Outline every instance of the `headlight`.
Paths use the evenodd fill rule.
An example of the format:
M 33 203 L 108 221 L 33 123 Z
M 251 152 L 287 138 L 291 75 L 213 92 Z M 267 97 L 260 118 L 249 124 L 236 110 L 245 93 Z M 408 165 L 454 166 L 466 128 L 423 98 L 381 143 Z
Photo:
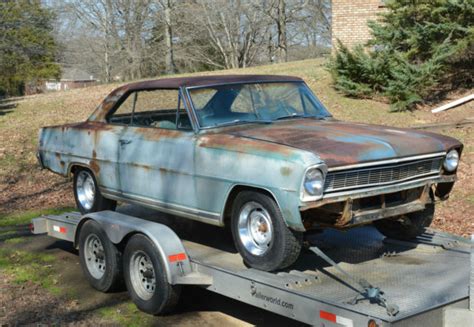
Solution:
M 310 196 L 321 196 L 323 192 L 324 184 L 324 176 L 321 170 L 315 168 L 307 171 L 304 182 L 304 189 L 306 193 Z
M 447 154 L 443 164 L 444 169 L 449 172 L 453 172 L 458 166 L 459 160 L 459 153 L 455 150 L 451 150 Z

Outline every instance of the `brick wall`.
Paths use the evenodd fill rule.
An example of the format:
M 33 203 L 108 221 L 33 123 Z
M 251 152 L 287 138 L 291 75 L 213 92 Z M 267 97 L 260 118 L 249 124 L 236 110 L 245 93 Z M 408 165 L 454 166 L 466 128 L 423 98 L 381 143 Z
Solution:
M 372 20 L 376 20 L 377 16 L 383 9 L 383 0 L 332 0 L 332 45 L 334 50 L 338 39 L 344 44 L 349 47 L 352 47 L 358 44 L 362 44 L 369 40 L 371 36 L 367 25 L 367 21 Z

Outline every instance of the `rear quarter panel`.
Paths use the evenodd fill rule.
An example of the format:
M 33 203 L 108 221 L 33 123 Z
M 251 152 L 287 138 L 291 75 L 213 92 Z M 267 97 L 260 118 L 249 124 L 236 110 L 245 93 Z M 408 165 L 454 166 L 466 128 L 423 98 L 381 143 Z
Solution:
M 91 123 L 87 122 L 85 123 L 46 127 L 41 129 L 38 152 L 43 166 L 55 173 L 68 177 L 73 166 L 82 166 L 87 167 L 92 170 L 98 181 L 101 186 L 115 187 L 116 179 L 116 168 L 113 163 L 117 157 L 117 142 L 118 132 L 115 127 L 99 123 Z

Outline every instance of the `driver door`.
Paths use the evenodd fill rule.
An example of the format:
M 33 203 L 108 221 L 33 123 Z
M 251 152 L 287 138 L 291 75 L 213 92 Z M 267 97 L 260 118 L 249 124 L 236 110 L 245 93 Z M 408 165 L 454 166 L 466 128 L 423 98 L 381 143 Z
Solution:
M 119 141 L 118 148 L 119 181 L 121 196 L 132 201 L 151 207 L 173 213 L 189 212 L 196 207 L 196 194 L 193 181 L 194 171 L 194 133 L 183 117 L 183 111 L 178 109 L 182 102 L 178 90 L 159 89 L 133 92 L 128 96 L 134 98 L 133 110 L 131 124 L 126 127 Z

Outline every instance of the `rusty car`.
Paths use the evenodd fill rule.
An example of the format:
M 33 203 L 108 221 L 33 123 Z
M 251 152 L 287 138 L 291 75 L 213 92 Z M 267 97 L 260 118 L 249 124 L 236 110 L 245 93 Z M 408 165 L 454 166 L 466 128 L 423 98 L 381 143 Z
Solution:
M 141 205 L 174 215 L 220 226 L 230 226 L 235 246 L 248 266 L 267 271 L 287 267 L 295 262 L 301 251 L 304 233 L 329 228 L 343 229 L 372 223 L 385 236 L 398 239 L 413 238 L 424 232 L 433 220 L 435 202 L 447 199 L 456 179 L 456 173 L 463 145 L 454 138 L 423 131 L 342 121 L 335 119 L 313 93 L 304 81 L 298 77 L 269 75 L 224 75 L 157 79 L 124 85 L 111 92 L 85 122 L 41 128 L 38 155 L 41 166 L 67 177 L 73 177 L 73 190 L 78 209 L 83 213 L 115 209 L 117 201 Z

